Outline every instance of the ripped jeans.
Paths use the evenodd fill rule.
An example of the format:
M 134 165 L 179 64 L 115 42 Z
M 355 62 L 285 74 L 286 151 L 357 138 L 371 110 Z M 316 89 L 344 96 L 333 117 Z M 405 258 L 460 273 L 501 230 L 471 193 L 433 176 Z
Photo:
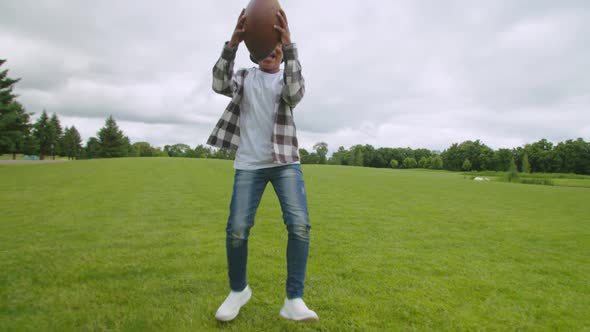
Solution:
M 248 238 L 251 227 L 254 225 L 255 215 L 267 183 L 271 182 L 281 205 L 284 223 L 288 231 L 286 292 L 289 299 L 303 297 L 305 278 L 309 247 L 309 236 L 310 228 L 306 196 L 302 172 L 300 164 L 290 164 L 288 165 L 255 170 L 236 170 L 235 173 L 230 212 L 226 229 L 226 245 L 230 288 L 234 291 L 242 291 L 247 285 L 247 277 Z

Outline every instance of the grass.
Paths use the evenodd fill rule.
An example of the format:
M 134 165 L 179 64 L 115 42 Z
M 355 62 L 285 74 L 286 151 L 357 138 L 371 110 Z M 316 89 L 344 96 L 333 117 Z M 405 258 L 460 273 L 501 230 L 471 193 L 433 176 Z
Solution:
M 304 325 L 280 319 L 278 313 L 284 297 L 286 231 L 282 223 L 280 208 L 271 187 L 264 195 L 250 239 L 249 280 L 254 296 L 235 321 L 225 324 L 216 322 L 212 315 L 228 293 L 224 243 L 224 234 L 233 177 L 232 162 L 217 160 L 144 158 L 140 159 L 96 160 L 36 165 L 0 165 L 0 331 L 136 330 L 325 331 L 408 330 L 590 330 L 590 223 L 590 190 L 585 188 L 517 185 L 506 183 L 465 181 L 457 173 L 303 165 L 313 229 L 305 300 L 320 316 L 320 323 Z

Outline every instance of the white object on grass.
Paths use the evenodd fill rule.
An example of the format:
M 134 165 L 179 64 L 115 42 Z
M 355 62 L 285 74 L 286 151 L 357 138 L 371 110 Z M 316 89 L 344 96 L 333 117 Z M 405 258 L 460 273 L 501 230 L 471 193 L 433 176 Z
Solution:
M 474 181 L 490 181 L 489 178 L 485 177 L 476 177 L 475 176 Z

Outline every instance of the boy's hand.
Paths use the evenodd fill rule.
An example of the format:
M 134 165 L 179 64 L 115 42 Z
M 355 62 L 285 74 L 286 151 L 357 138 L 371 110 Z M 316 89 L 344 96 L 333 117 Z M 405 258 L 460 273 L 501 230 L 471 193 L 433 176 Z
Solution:
M 245 13 L 245 9 L 243 9 L 240 15 L 234 31 L 228 45 L 229 47 L 233 48 L 243 41 L 244 34 L 246 30 L 245 30 L 244 26 L 246 18 L 247 17 L 243 14 Z
M 279 20 L 280 26 L 274 25 L 274 27 L 281 35 L 281 42 L 283 46 L 291 44 L 290 33 L 289 26 L 288 28 L 288 23 L 285 12 L 281 9 L 280 10 L 277 14 Z

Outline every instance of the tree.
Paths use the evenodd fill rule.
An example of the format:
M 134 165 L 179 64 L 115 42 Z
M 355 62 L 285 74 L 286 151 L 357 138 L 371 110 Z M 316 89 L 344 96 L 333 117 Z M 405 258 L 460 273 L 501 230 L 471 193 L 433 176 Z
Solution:
M 120 130 L 112 116 L 109 116 L 105 122 L 105 126 L 100 129 L 98 133 L 98 140 L 100 149 L 100 157 L 107 158 L 126 157 L 128 153 L 129 138 L 125 137 L 122 131 Z
M 297 151 L 299 151 L 300 160 L 301 164 L 305 164 L 305 162 L 304 162 L 309 155 L 309 153 L 306 149 L 302 148 L 301 148 Z
M 531 173 L 531 168 L 529 162 L 527 153 L 525 153 L 522 160 L 522 172 L 525 173 Z
M 512 162 L 514 158 L 513 156 L 513 152 L 509 149 L 499 149 L 498 151 L 494 152 L 492 164 L 493 165 L 491 169 L 498 171 L 506 171 L 510 168 L 511 160 Z
M 364 144 L 366 145 L 359 145 L 357 149 L 361 154 L 362 152 L 362 164 L 361 164 L 357 166 L 374 167 L 374 161 L 375 151 L 374 147 L 368 144 Z
M 348 165 L 349 153 L 348 149 L 347 151 L 343 146 L 340 146 L 337 151 L 333 153 L 329 161 L 329 164 L 336 165 Z
M 45 110 L 44 110 L 39 118 L 34 125 L 34 135 L 39 145 L 39 149 L 40 159 L 43 160 L 46 155 L 50 155 L 52 151 L 52 146 L 53 128 L 49 122 L 49 118 Z
M 162 148 L 158 147 L 153 147 L 153 153 L 155 157 L 170 157 L 167 152 L 163 151 Z M 227 155 L 231 155 L 231 153 L 230 153 Z M 236 150 L 232 150 L 230 151 L 234 151 Z
M 422 158 L 426 159 L 432 156 L 432 152 L 431 151 L 427 149 L 420 148 L 418 149 L 413 150 L 414 158 L 414 159 L 418 161 L 422 159 Z M 424 167 L 420 166 L 422 168 L 426 168 L 428 167 Z
M 211 153 L 210 148 L 208 148 L 202 145 L 198 145 L 194 150 L 194 154 L 195 158 L 207 158 L 210 154 Z
M 130 154 L 133 155 L 134 148 L 133 147 L 128 136 L 124 136 L 123 139 L 123 144 L 122 148 L 123 152 L 123 157 L 128 157 Z
M 553 144 L 545 139 L 542 139 L 532 144 L 527 144 L 524 149 L 525 154 L 527 154 L 531 172 L 535 173 L 540 172 L 548 172 L 551 168 L 551 155 L 553 148 Z
M 590 174 L 590 143 L 586 142 L 581 138 L 574 140 L 569 140 L 560 143 L 555 147 L 552 158 L 556 161 L 552 163 L 558 165 L 556 171 L 567 173 Z
M 455 143 L 441 154 L 444 162 L 445 168 L 449 170 L 456 171 L 462 170 L 465 159 L 469 159 L 471 165 L 471 169 L 476 170 L 482 170 L 490 168 L 493 164 L 493 150 L 478 140 L 474 141 L 466 141 L 460 144 Z
M 314 145 L 313 148 L 315 150 L 318 157 L 318 163 L 321 164 L 326 164 L 326 157 L 328 150 L 328 144 L 324 142 L 319 142 Z
M 0 71 L 0 154 L 7 153 L 11 153 L 16 160 L 16 153 L 24 152 L 25 144 L 25 138 L 30 134 L 30 126 L 29 122 L 31 113 L 27 113 L 22 105 L 16 101 L 16 95 L 12 92 L 15 84 L 21 79 L 13 79 L 8 76 L 8 69 Z M 7 60 L 0 59 L 0 68 Z M 28 144 L 32 141 L 29 139 Z
M 85 157 L 89 159 L 99 158 L 101 154 L 100 147 L 101 149 L 99 140 L 95 137 L 90 137 L 87 143 L 85 150 Z
M 16 159 L 16 153 L 24 153 L 26 139 L 30 134 L 30 130 L 31 126 L 29 122 L 31 113 L 27 113 L 24 108 L 20 103 L 14 101 L 9 104 L 5 105 L 0 104 L 0 154 L 9 153 L 13 155 L 13 159 Z
M 50 136 L 49 138 L 51 146 L 51 156 L 55 161 L 55 155 L 61 155 L 62 151 L 62 147 L 63 133 L 61 125 L 56 113 L 53 113 L 49 121 L 49 124 L 51 128 L 50 132 Z
M 391 168 L 397 168 L 399 164 L 397 160 L 393 159 L 392 159 L 390 163 Z
M 147 142 L 136 142 L 132 144 L 136 153 L 135 156 L 140 157 L 152 157 L 157 155 L 157 151 Z M 170 152 L 166 151 L 166 147 L 170 146 L 166 146 L 164 150 L 164 152 L 168 153 Z
M 8 69 L 4 69 L 6 70 L 0 71 L 0 104 L 5 105 L 9 104 L 14 101 L 15 96 L 12 92 L 14 85 L 21 79 L 12 79 L 7 76 L 8 72 Z M 0 67 L 7 61 L 4 59 L 0 59 Z
M 24 155 L 37 155 L 39 151 L 39 143 L 31 131 L 25 137 L 23 145 L 23 151 L 22 151 Z
M 431 157 L 425 158 L 427 157 L 421 157 L 419 161 L 418 162 L 418 167 L 421 168 L 430 168 L 431 162 Z
M 446 170 L 456 171 L 460 171 L 462 165 L 461 164 L 464 159 L 462 153 L 461 149 L 458 143 L 453 143 L 447 150 L 443 151 L 441 155 L 443 159 Z
M 364 166 L 364 161 L 363 146 L 361 145 L 355 145 L 350 148 L 350 152 L 348 158 L 348 165 L 355 166 Z
M 434 158 L 433 156 L 431 167 L 432 169 L 436 169 L 438 170 L 443 169 L 443 159 L 439 156 L 435 156 Z
M 189 145 L 179 143 L 177 144 L 171 145 L 167 145 L 164 147 L 164 151 L 171 157 L 188 157 L 192 150 L 191 149 Z
M 62 152 L 70 159 L 76 159 L 80 157 L 82 150 L 81 142 L 82 142 L 80 135 L 76 128 L 73 126 L 70 128 L 66 127 L 64 130 L 63 141 L 63 148 Z
M 512 157 L 510 163 L 508 170 L 504 176 L 504 179 L 509 182 L 517 182 L 519 181 L 519 177 L 517 168 L 514 157 L 513 159 Z
M 221 149 L 213 150 L 211 151 L 210 158 L 217 159 L 231 160 L 235 160 L 236 149 L 219 148 Z
M 404 167 L 408 169 L 414 168 L 418 165 L 417 164 L 416 160 L 412 157 L 408 157 L 404 159 L 403 163 Z
M 470 171 L 472 168 L 472 164 L 469 159 L 465 159 L 463 163 L 462 168 L 465 171 Z
M 310 153 L 307 150 L 303 149 L 299 149 L 300 156 L 300 160 L 301 164 L 318 164 L 319 160 L 319 158 L 318 154 L 314 152 Z

